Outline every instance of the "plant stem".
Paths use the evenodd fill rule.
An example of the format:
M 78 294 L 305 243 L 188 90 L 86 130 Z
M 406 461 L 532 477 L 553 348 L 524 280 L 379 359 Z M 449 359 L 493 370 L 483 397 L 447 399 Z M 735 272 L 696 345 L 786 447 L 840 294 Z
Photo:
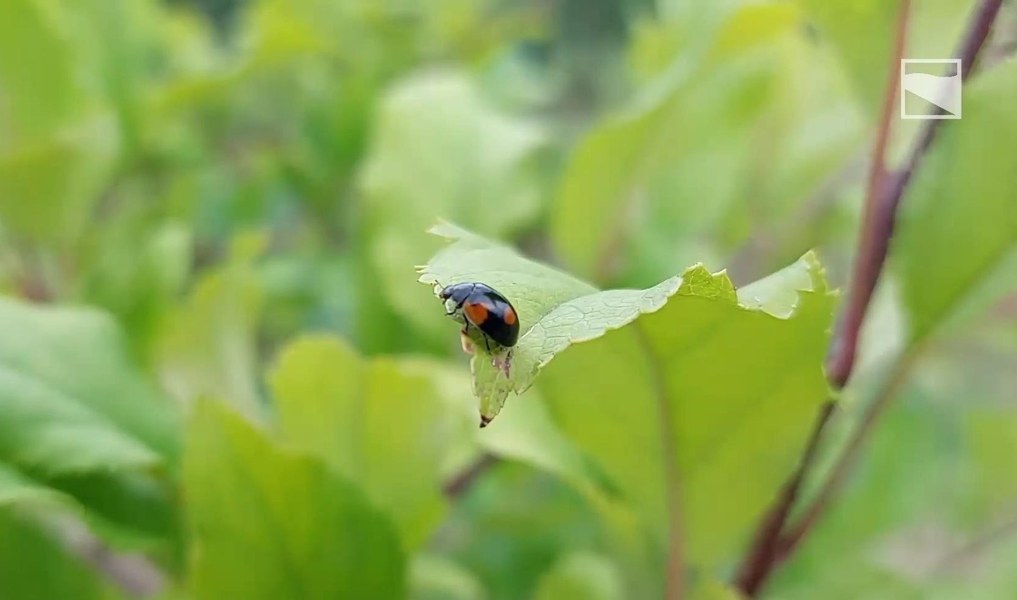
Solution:
M 496 456 L 489 453 L 485 453 L 472 463 L 457 473 L 443 484 L 443 492 L 446 497 L 450 499 L 455 499 L 463 495 L 475 482 L 478 478 L 498 463 L 500 459 Z
M 849 380 L 855 364 L 859 334 L 874 291 L 884 266 L 900 202 L 911 178 L 934 139 L 941 120 L 928 120 L 902 169 L 891 174 L 887 169 L 886 152 L 897 93 L 899 66 L 904 51 L 910 6 L 909 0 L 901 0 L 896 29 L 896 38 L 869 177 L 861 232 L 848 295 L 832 341 L 826 367 L 828 381 L 834 390 L 841 390 Z M 789 528 L 787 522 L 834 410 L 832 401 L 828 402 L 820 414 L 798 468 L 786 484 L 783 492 L 759 527 L 754 542 L 741 566 L 736 583 L 749 596 L 757 595 L 773 570 L 794 551 L 827 508 L 849 472 L 874 426 L 903 382 L 920 350 L 913 346 L 898 361 L 886 383 L 870 405 L 839 460 L 814 501 L 795 525 Z M 969 77 L 1001 7 L 1001 0 L 982 0 L 979 5 L 963 39 L 958 54 L 962 63 L 962 79 Z
M 834 367 L 840 366 L 838 357 L 834 356 L 832 365 L 828 365 L 828 377 L 836 388 L 843 387 L 851 373 L 858 335 L 872 291 L 884 265 L 889 242 L 895 227 L 897 210 L 913 174 L 930 147 L 942 120 L 927 120 L 904 167 L 883 181 L 881 194 L 876 195 L 873 214 L 867 216 L 877 221 L 869 226 L 876 234 L 869 238 L 876 250 L 863 248 L 859 254 L 859 260 L 867 260 L 871 263 L 854 271 L 872 279 L 855 284 L 869 291 L 861 308 L 852 308 L 852 301 L 861 303 L 861 299 L 850 296 L 847 310 L 859 320 L 850 322 L 851 328 L 845 333 L 851 337 L 850 361 L 840 373 L 834 371 Z M 833 496 L 839 489 L 879 418 L 903 382 L 924 345 L 919 344 L 911 347 L 898 359 L 887 382 L 875 396 L 828 479 L 800 522 L 790 529 L 787 538 L 782 544 L 781 559 L 801 541 L 828 506 Z M 973 72 L 978 57 L 1001 7 L 1002 0 L 983 0 L 977 8 L 958 52 L 962 65 L 962 79 L 966 80 Z M 871 187 L 872 192 L 880 192 L 879 185 Z M 894 90 L 896 96 L 896 84 L 891 84 Z M 863 233 L 862 242 L 867 241 Z
M 887 177 L 886 156 L 898 86 L 898 65 L 903 57 L 910 11 L 910 0 L 901 0 L 897 20 L 895 42 L 890 59 L 889 75 L 883 98 L 882 108 L 870 166 L 862 225 L 850 289 L 828 355 L 826 375 L 832 388 L 841 389 L 853 370 L 859 332 L 886 255 L 892 222 L 887 223 L 880 206 L 880 193 Z M 834 411 L 834 402 L 828 399 L 819 414 L 799 465 L 785 486 L 782 493 L 759 527 L 753 544 L 739 569 L 736 584 L 741 591 L 751 597 L 757 594 L 769 578 L 781 555 L 782 535 L 803 483 L 811 466 L 827 425 Z
M 54 520 L 46 525 L 68 550 L 118 589 L 128 598 L 150 598 L 160 595 L 166 590 L 168 577 L 162 570 L 142 554 L 115 552 L 104 541 L 97 537 L 82 523 L 75 518 Z
M 797 547 L 803 538 L 812 528 L 831 503 L 858 458 L 862 445 L 887 407 L 905 382 L 920 352 L 919 348 L 911 348 L 895 363 L 892 373 L 888 376 L 863 414 L 860 422 L 851 435 L 843 451 L 814 499 L 797 522 L 792 527 L 786 527 L 778 542 L 774 561 L 778 565 Z
M 798 495 L 806 474 L 816 456 L 822 431 L 835 406 L 832 402 L 827 402 L 823 407 L 808 441 L 805 452 L 796 470 L 784 487 L 775 506 L 765 518 L 757 532 L 752 545 L 736 576 L 736 586 L 750 597 L 754 596 L 766 581 L 774 565 L 779 547 L 781 531 L 790 515 L 794 502 Z
M 845 305 L 832 341 L 826 367 L 827 378 L 834 389 L 840 389 L 846 384 L 854 367 L 859 333 L 884 264 L 893 228 L 896 202 L 884 202 L 887 177 L 887 148 L 892 128 L 892 119 L 897 103 L 900 61 L 904 56 L 910 11 L 910 0 L 901 0 L 896 27 L 896 38 L 888 70 L 888 78 L 883 99 L 882 110 L 873 150 L 857 252 Z
M 937 571 L 948 569 L 974 557 L 1011 536 L 1017 533 L 1017 515 L 1012 514 L 1006 519 L 998 521 L 981 532 L 959 547 L 946 554 L 937 561 Z

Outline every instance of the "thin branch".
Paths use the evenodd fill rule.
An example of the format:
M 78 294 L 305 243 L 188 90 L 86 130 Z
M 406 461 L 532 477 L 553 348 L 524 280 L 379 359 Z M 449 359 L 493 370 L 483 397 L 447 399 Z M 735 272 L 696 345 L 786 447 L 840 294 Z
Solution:
M 815 459 L 825 424 L 832 414 L 834 406 L 833 402 L 826 402 L 817 418 L 817 422 L 807 443 L 805 451 L 797 469 L 790 480 L 786 483 L 776 505 L 765 518 L 757 532 L 753 544 L 738 571 L 735 584 L 742 592 L 751 597 L 758 593 L 772 570 L 778 550 L 781 531 L 789 517 L 795 501 L 798 496 L 806 474 Z
M 858 426 L 854 429 L 845 447 L 817 495 L 798 521 L 781 535 L 774 562 L 778 565 L 796 548 L 826 510 L 845 481 L 847 476 L 859 457 L 861 448 L 874 426 L 906 380 L 917 357 L 920 353 L 919 349 L 913 348 L 903 355 L 894 366 L 893 372 L 888 376 L 865 411 Z
M 888 176 L 887 165 L 887 150 L 898 96 L 899 66 L 904 56 L 910 12 L 910 0 L 901 0 L 896 27 L 896 39 L 891 57 L 880 119 L 872 155 L 857 255 L 852 273 L 851 284 L 831 347 L 827 365 L 827 377 L 834 388 L 839 389 L 845 385 L 854 367 L 859 333 L 885 260 L 894 223 L 893 209 L 897 206 L 883 200 Z
M 886 254 L 891 225 L 886 223 L 880 210 L 880 193 L 887 177 L 886 158 L 898 88 L 898 67 L 904 55 L 910 11 L 910 0 L 901 0 L 897 19 L 895 41 L 890 60 L 889 76 L 884 94 L 879 124 L 871 160 L 859 246 L 853 273 L 853 282 L 831 346 L 827 367 L 827 377 L 834 390 L 843 387 L 853 367 L 858 334 Z M 776 566 L 782 545 L 782 534 L 834 409 L 834 403 L 828 400 L 818 416 L 802 459 L 797 469 L 785 486 L 782 493 L 759 527 L 753 544 L 739 570 L 736 583 L 740 590 L 751 597 L 759 592 Z
M 499 458 L 492 454 L 487 453 L 482 455 L 474 462 L 455 475 L 445 482 L 443 486 L 443 492 L 446 497 L 450 499 L 455 499 L 460 497 L 475 483 L 477 479 L 491 468 L 500 462 Z
M 852 371 L 858 334 L 871 293 L 882 270 L 890 240 L 895 226 L 897 210 L 910 180 L 933 141 L 942 120 L 928 120 L 904 167 L 886 180 L 884 196 L 878 197 L 877 211 L 870 216 L 879 221 L 871 227 L 878 235 L 869 239 L 874 247 L 860 250 L 859 261 L 866 260 L 869 264 L 856 269 L 856 274 L 872 277 L 871 281 L 856 281 L 855 286 L 869 291 L 864 299 L 849 295 L 848 318 L 841 321 L 852 327 L 843 333 L 850 337 L 851 348 L 842 347 L 834 354 L 827 372 L 832 384 L 843 386 Z M 844 450 L 838 462 L 800 522 L 791 528 L 781 546 L 780 561 L 796 547 L 826 509 L 843 482 L 879 418 L 903 382 L 921 348 L 912 346 L 899 360 L 886 384 L 873 400 Z M 962 62 L 962 79 L 967 79 L 973 72 L 979 53 L 987 38 L 1000 9 L 1002 0 L 983 0 L 977 8 L 958 53 Z M 864 302 L 864 306 L 855 307 L 852 302 Z M 851 361 L 842 363 L 848 355 Z
M 167 586 L 167 576 L 162 570 L 141 553 L 116 553 L 77 519 L 62 519 L 49 524 L 53 532 L 67 549 L 130 598 L 150 598 L 162 594 Z
M 940 572 L 961 563 L 970 560 L 974 557 L 985 552 L 993 546 L 1017 534 L 1017 515 L 1011 515 L 1007 518 L 999 521 L 977 534 L 965 543 L 946 554 L 937 561 L 935 571 Z
M 941 120 L 928 120 L 903 168 L 893 174 L 887 171 L 886 152 L 898 86 L 898 68 L 904 51 L 910 4 L 909 0 L 901 0 L 895 43 L 868 183 L 862 228 L 850 287 L 827 360 L 827 377 L 834 390 L 842 389 L 848 381 L 854 368 L 860 330 L 883 268 L 896 221 L 896 213 L 910 179 L 934 139 Z M 757 594 L 775 567 L 790 555 L 824 512 L 856 460 L 866 439 L 903 382 L 918 352 L 918 348 L 912 348 L 901 358 L 883 387 L 867 410 L 837 464 L 801 520 L 787 531 L 787 521 L 834 409 L 832 402 L 827 404 L 818 418 L 801 463 L 757 531 L 756 538 L 739 571 L 737 582 L 740 589 L 751 596 Z M 983 0 L 978 7 L 958 51 L 962 64 L 962 78 L 969 78 L 1001 6 L 1001 0 Z

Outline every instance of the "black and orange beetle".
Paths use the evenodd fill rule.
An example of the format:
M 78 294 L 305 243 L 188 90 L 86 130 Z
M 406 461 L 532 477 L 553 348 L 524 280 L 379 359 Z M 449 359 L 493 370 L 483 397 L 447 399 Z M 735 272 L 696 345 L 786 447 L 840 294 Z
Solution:
M 437 296 L 445 302 L 447 314 L 464 325 L 462 333 L 475 341 L 477 336 L 471 335 L 471 326 L 478 331 L 489 354 L 492 350 L 492 342 L 496 351 L 501 347 L 510 348 L 516 344 L 519 333 L 519 325 L 518 316 L 513 306 L 504 296 L 486 284 L 475 282 L 454 284 L 444 287 Z

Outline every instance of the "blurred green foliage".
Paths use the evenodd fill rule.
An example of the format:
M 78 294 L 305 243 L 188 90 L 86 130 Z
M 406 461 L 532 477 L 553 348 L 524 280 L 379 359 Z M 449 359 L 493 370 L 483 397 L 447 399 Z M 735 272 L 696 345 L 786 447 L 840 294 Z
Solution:
M 0 596 L 6 600 L 64 598 L 393 598 L 477 600 L 658 598 L 664 590 L 670 485 L 676 481 L 691 598 L 737 599 L 728 584 L 759 519 L 799 456 L 816 408 L 827 398 L 821 370 L 836 295 L 854 251 L 865 160 L 885 79 L 894 3 L 878 1 L 475 0 L 1 0 L 0 22 Z M 859 374 L 843 395 L 820 466 L 828 465 L 864 405 L 888 375 L 903 377 L 896 398 L 844 494 L 765 592 L 772 598 L 1002 598 L 1016 594 L 1014 520 L 1017 513 L 1017 295 L 1017 68 L 999 57 L 1017 33 L 1014 8 L 1007 6 L 981 71 L 965 88 L 964 119 L 946 124 L 904 198 L 887 274 L 865 327 Z M 520 296 L 520 315 L 535 322 L 558 306 L 623 315 L 547 330 L 568 340 L 533 359 L 540 364 L 488 429 L 477 430 L 477 401 L 455 327 L 413 271 L 441 251 L 450 280 L 485 279 Z M 909 43 L 910 56 L 950 56 L 971 0 L 916 2 Z M 442 217 L 469 230 L 497 254 L 474 263 L 426 230 Z M 164 575 L 125 585 L 109 557 L 145 560 Z M 643 307 L 632 292 L 576 297 L 614 288 L 656 289 L 668 292 Z M 900 123 L 893 156 L 908 148 L 916 129 Z

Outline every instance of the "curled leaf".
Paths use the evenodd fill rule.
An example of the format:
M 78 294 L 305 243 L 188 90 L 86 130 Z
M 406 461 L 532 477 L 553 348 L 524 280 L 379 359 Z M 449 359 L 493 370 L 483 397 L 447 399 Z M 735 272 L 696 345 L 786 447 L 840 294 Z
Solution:
M 582 281 L 546 265 L 525 258 L 509 247 L 497 244 L 451 224 L 441 223 L 429 231 L 453 242 L 438 252 L 426 266 L 420 267 L 420 282 L 436 286 L 436 293 L 441 287 L 463 282 L 482 282 L 494 288 L 511 302 L 519 315 L 520 337 L 516 345 L 501 357 L 488 355 L 481 347 L 476 349 L 471 363 L 474 379 L 474 392 L 480 402 L 481 427 L 498 415 L 510 391 L 520 394 L 532 385 L 539 371 L 558 354 L 573 344 L 596 339 L 609 330 L 623 327 L 641 315 L 659 310 L 678 289 L 683 279 L 675 276 L 645 290 L 624 289 L 601 291 Z

